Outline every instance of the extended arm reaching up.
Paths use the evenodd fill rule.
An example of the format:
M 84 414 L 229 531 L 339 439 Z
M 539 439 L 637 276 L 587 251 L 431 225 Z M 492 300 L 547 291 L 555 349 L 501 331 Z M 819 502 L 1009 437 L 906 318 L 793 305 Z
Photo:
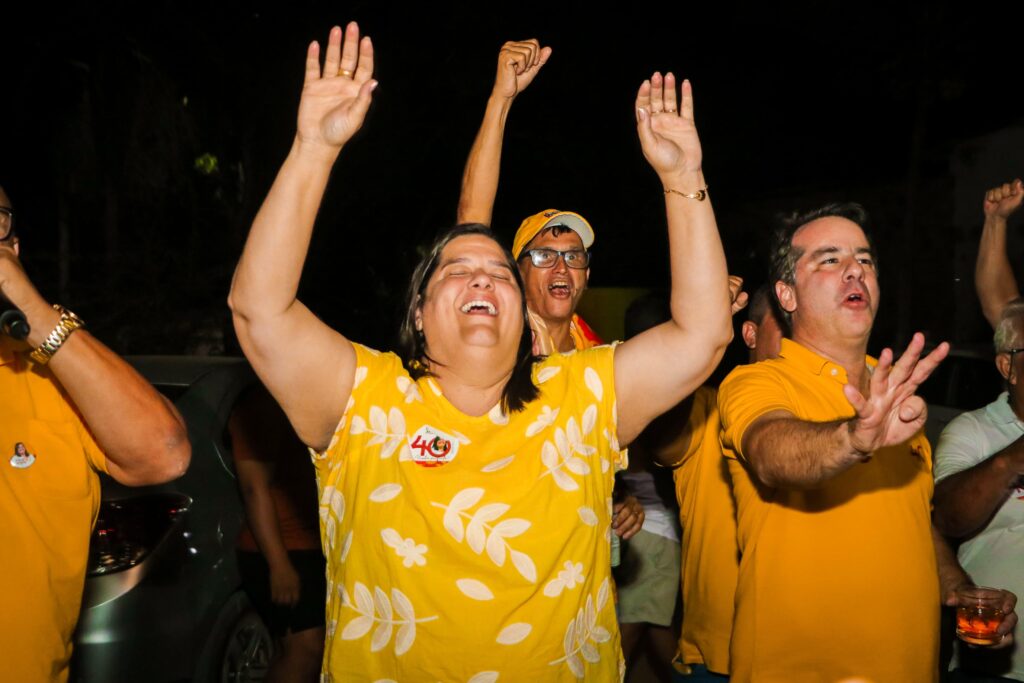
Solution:
M 515 97 L 529 85 L 550 56 L 551 47 L 541 47 L 536 39 L 522 41 L 509 41 L 503 45 L 499 54 L 497 72 L 493 89 L 489 98 L 482 123 L 469 154 L 464 172 L 457 216 L 457 223 L 481 223 L 490 226 L 500 172 L 500 164 L 506 120 Z
M 688 81 L 683 81 L 678 109 L 675 76 L 656 73 L 639 88 L 635 107 L 638 132 L 644 155 L 658 175 L 665 192 L 671 274 L 671 320 L 633 338 L 617 347 L 615 369 L 620 443 L 628 444 L 650 421 L 679 402 L 698 387 L 714 369 L 732 336 L 730 293 L 726 262 L 702 172 L 702 151 L 694 121 L 692 92 Z
M 377 83 L 373 78 L 373 49 L 369 37 L 360 38 L 358 26 L 353 22 L 346 27 L 343 45 L 341 28 L 335 27 L 331 32 L 322 69 L 319 44 L 313 41 L 307 53 L 304 85 L 299 108 L 297 132 L 291 149 L 269 193 L 255 219 L 234 276 L 229 302 L 242 349 L 269 390 L 285 411 L 302 441 L 316 449 L 327 446 L 350 394 L 355 370 L 355 352 L 345 338 L 315 317 L 296 297 L 315 219 L 332 166 L 342 148 L 361 127 Z
M 1007 220 L 1018 209 L 1024 199 L 1024 183 L 1018 178 L 1010 183 L 988 190 L 983 203 L 984 221 L 975 270 L 975 285 L 981 304 L 983 313 L 993 328 L 997 326 L 1004 306 L 1021 295 L 1007 253 Z

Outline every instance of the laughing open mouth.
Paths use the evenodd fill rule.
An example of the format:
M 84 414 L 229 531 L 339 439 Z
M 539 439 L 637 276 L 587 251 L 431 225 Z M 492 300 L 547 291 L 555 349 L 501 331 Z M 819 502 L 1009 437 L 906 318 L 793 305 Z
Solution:
M 560 280 L 552 283 L 548 285 L 548 291 L 550 292 L 562 294 L 570 294 L 570 286 L 569 282 Z
M 494 316 L 497 314 L 497 309 L 492 303 L 482 300 L 473 300 L 463 305 L 460 310 L 464 313 L 477 314 L 484 314 Z

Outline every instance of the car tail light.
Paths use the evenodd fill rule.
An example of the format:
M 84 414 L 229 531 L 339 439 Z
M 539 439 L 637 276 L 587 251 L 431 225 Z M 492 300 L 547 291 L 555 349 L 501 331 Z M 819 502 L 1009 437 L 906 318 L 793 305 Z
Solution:
M 104 575 L 126 570 L 139 564 L 158 546 L 189 506 L 191 501 L 186 497 L 176 494 L 148 494 L 130 498 L 102 502 L 91 538 L 87 575 L 92 576 Z

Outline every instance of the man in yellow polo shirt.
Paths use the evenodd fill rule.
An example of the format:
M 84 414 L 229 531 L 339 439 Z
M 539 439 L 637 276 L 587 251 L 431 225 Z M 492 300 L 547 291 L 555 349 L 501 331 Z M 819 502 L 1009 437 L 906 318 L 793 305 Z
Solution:
M 683 618 L 676 665 L 684 674 L 678 681 L 728 681 L 730 640 L 733 622 L 733 610 L 739 563 L 735 507 L 727 465 L 723 458 L 719 439 L 720 423 L 715 389 L 706 386 L 698 389 L 692 397 L 655 423 L 665 425 L 674 437 L 656 450 L 658 462 L 672 468 L 682 530 L 682 588 Z M 752 363 L 774 357 L 778 354 L 782 331 L 773 308 L 770 289 L 764 285 L 751 296 L 747 318 L 742 327 L 742 336 Z
M 846 680 L 918 682 L 934 680 L 937 674 L 939 586 L 930 520 L 932 486 L 930 445 L 920 433 L 926 417 L 925 403 L 913 393 L 949 351 L 944 343 L 922 360 L 923 337 L 918 333 L 897 363 L 887 348 L 876 361 L 866 356 L 866 347 L 880 298 L 873 250 L 863 228 L 867 216 L 858 204 L 834 204 L 791 219 L 777 232 L 772 251 L 772 276 L 779 305 L 791 328 L 791 337 L 782 341 L 780 358 L 734 369 L 721 386 L 719 396 L 723 453 L 728 457 L 737 507 L 741 559 L 731 651 L 732 678 L 736 681 L 805 683 Z
M 131 486 L 158 483 L 181 475 L 189 462 L 190 448 L 184 426 L 172 407 L 124 361 L 82 329 L 83 322 L 70 311 L 47 304 L 21 268 L 13 209 L 5 191 L 0 190 L 0 310 L 20 309 L 30 330 L 23 340 L 18 330 L 6 327 L 0 335 L 0 518 L 0 545 L 4 559 L 0 564 L 0 657 L 3 680 L 38 683 L 67 680 L 72 636 L 79 612 L 91 530 L 98 511 L 100 497 L 99 470 Z

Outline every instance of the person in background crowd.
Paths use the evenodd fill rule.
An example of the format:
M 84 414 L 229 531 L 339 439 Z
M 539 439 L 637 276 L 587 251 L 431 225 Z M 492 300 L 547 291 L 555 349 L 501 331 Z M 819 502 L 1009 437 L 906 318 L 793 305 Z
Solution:
M 730 641 L 739 556 L 734 505 L 728 468 L 720 447 L 717 393 L 713 387 L 703 386 L 673 409 L 653 422 L 637 441 L 649 448 L 659 464 L 672 469 L 682 531 L 681 574 L 683 613 L 682 628 L 678 641 L 669 645 L 675 652 L 675 681 L 728 681 Z M 748 318 L 742 325 L 742 337 L 750 352 L 750 362 L 777 356 L 782 333 L 772 306 L 773 295 L 767 286 L 763 286 L 749 299 Z M 738 288 L 739 278 L 731 278 Z
M 987 191 L 983 205 L 985 220 L 979 250 L 975 282 L 984 315 L 995 326 L 995 365 L 1007 388 L 989 405 L 956 417 L 944 429 L 936 448 L 934 521 L 938 529 L 951 538 L 961 539 L 958 559 L 973 580 L 984 585 L 1004 587 L 1019 595 L 1024 589 L 1024 574 L 1019 567 L 1024 538 L 1019 525 L 1024 518 L 1024 490 L 1019 486 L 1024 467 L 1024 394 L 1022 389 L 1020 352 L 1024 346 L 1024 308 L 1006 252 L 1007 219 L 1020 207 L 1024 192 L 1020 179 Z M 966 682 L 1001 680 L 1024 680 L 1024 655 L 1007 646 L 997 651 L 959 646 L 951 680 Z M 1007 627 L 1004 619 L 1003 631 L 1019 640 L 1020 633 Z
M 82 328 L 84 322 L 70 311 L 46 301 L 28 277 L 19 260 L 20 248 L 11 200 L 0 187 L 0 305 L 21 309 L 30 330 L 24 341 L 0 333 L 0 509 L 4 518 L 0 539 L 6 561 L 0 563 L 0 640 L 3 644 L 4 679 L 27 683 L 67 681 L 73 634 L 78 617 L 85 576 L 91 530 L 100 506 L 100 471 L 127 485 L 159 484 L 184 474 L 192 454 L 183 422 L 171 404 L 122 359 Z
M 313 467 L 307 450 L 298 439 L 280 408 L 262 386 L 247 391 L 239 400 L 230 416 L 228 425 L 237 476 L 246 512 L 246 521 L 237 544 L 239 567 L 245 589 L 275 640 L 274 658 L 267 673 L 267 683 L 318 681 L 325 637 L 324 606 L 326 598 L 325 560 L 319 539 L 317 499 Z

